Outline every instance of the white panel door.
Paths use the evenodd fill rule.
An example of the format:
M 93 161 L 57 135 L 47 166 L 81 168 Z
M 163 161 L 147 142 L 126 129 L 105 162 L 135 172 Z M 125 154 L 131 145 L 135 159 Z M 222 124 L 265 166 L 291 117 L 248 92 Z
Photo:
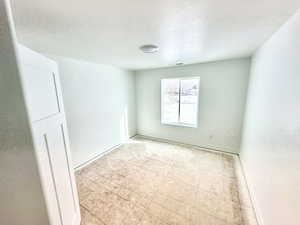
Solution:
M 41 177 L 51 225 L 80 225 L 80 214 L 78 197 L 70 151 L 68 135 L 58 73 L 57 64 L 54 62 L 24 47 L 20 47 L 19 51 L 21 63 L 21 69 L 25 95 L 34 139 Z
M 28 89 L 28 101 L 27 101 L 29 108 L 29 112 L 31 116 L 31 120 L 34 121 L 44 119 L 48 117 L 57 113 L 60 113 L 60 109 L 59 104 L 57 97 L 57 90 L 56 86 L 58 81 L 56 79 L 57 75 L 45 67 L 45 69 L 41 68 L 37 68 L 27 65 L 23 67 L 23 73 L 26 74 L 26 78 L 24 80 L 24 86 L 27 91 Z

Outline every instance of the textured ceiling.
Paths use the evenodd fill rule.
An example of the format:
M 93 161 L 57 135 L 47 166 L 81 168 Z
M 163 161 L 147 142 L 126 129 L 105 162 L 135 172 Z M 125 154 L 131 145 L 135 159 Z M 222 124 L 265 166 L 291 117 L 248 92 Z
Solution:
M 110 0 L 106 1 L 96 0 L 12 0 L 13 9 L 18 37 L 20 42 L 40 52 L 76 58 L 103 64 L 108 64 L 129 69 L 137 69 L 163 67 L 173 65 L 179 60 L 187 64 L 246 56 L 250 55 L 300 7 L 300 0 L 189 0 Z M 157 44 L 160 48 L 160 52 L 153 54 L 144 54 L 137 48 L 144 44 Z

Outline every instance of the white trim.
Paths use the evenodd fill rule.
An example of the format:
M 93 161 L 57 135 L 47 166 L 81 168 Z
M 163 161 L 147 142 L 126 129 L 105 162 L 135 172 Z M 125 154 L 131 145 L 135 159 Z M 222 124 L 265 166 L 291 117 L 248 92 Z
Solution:
M 244 222 L 250 225 L 258 225 L 262 223 L 258 223 L 258 219 L 257 215 L 249 189 L 248 183 L 244 173 L 241 161 L 240 156 L 236 156 L 234 159 L 235 167 L 236 178 L 237 178 L 239 190 L 239 196 L 242 213 L 245 220 Z
M 141 138 L 155 141 L 160 142 L 167 143 L 171 144 L 178 145 L 185 147 L 193 148 L 199 150 L 211 152 L 216 152 L 226 154 L 234 155 L 238 155 L 238 153 L 233 152 L 219 149 L 210 147 L 202 147 L 200 146 L 183 143 L 178 142 L 166 139 L 159 138 L 148 136 L 137 134 L 128 139 L 128 140 L 136 138 Z M 99 154 L 80 164 L 75 166 L 73 170 L 77 171 L 87 166 L 97 160 L 108 154 L 113 151 L 117 149 L 125 143 L 127 142 L 123 142 L 110 148 Z
M 182 146 L 184 147 L 191 148 L 204 151 L 227 154 L 232 155 L 239 155 L 238 153 L 228 150 L 222 150 L 216 147 L 212 147 L 208 146 L 207 147 L 190 144 L 174 141 L 169 139 L 159 138 L 151 136 L 137 134 L 135 137 L 134 135 L 134 137 L 146 139 L 155 141 L 165 143 Z
M 119 144 L 114 146 L 110 148 L 99 154 L 98 154 L 85 162 L 82 163 L 77 166 L 75 166 L 74 170 L 77 171 L 87 166 L 100 158 L 101 158 L 106 155 L 113 151 L 114 150 L 120 147 L 123 143 L 121 143 Z
M 75 166 L 74 169 L 76 171 L 77 171 L 85 167 L 102 157 L 106 155 L 115 150 L 121 146 L 125 143 L 127 142 L 123 142 L 121 143 L 116 145 L 108 149 L 101 153 L 97 154 L 86 161 Z M 127 140 L 131 140 L 130 139 L 135 137 L 136 136 L 138 135 L 134 135 L 132 136 Z
M 169 125 L 187 127 L 194 128 L 198 128 L 199 120 L 199 101 L 200 83 L 200 76 L 193 76 L 191 77 L 182 77 L 166 78 L 162 78 L 160 81 L 161 89 L 160 93 L 161 97 L 160 99 L 161 101 L 160 106 L 161 104 L 161 116 L 160 121 L 162 125 Z M 163 86 L 162 84 L 163 80 L 179 80 L 179 94 L 180 92 L 181 94 L 181 86 L 180 84 L 182 80 L 189 80 L 191 79 L 197 79 L 198 81 L 197 101 L 197 105 L 196 110 L 197 108 L 196 115 L 196 123 L 194 124 L 188 124 L 179 122 L 180 120 L 180 101 L 179 104 L 179 109 L 178 122 L 171 123 L 165 122 L 163 120 L 163 113 L 164 109 L 163 98 Z M 180 97 L 180 93 L 179 95 L 179 99 Z
M 255 194 L 252 187 L 251 189 L 251 187 L 248 177 L 244 168 L 243 161 L 241 157 L 239 157 L 239 160 L 241 168 L 242 173 L 245 179 L 244 179 L 246 183 L 248 189 L 249 195 L 253 208 L 254 214 L 255 212 L 256 220 L 258 225 L 264 225 L 264 223 L 261 215 L 260 212 L 257 202 L 256 198 L 255 197 L 254 198 Z
M 180 122 L 176 123 L 173 123 L 161 122 L 162 125 L 166 125 L 175 126 L 184 127 L 197 128 L 197 125 L 193 125 L 184 123 L 178 123 Z

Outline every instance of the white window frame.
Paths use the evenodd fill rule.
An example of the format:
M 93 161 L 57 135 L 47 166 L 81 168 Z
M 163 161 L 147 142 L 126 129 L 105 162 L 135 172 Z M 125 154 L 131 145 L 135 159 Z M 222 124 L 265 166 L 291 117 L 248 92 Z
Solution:
M 161 80 L 161 84 L 160 82 L 161 88 L 161 120 L 161 124 L 166 125 L 177 126 L 194 128 L 198 128 L 199 116 L 199 101 L 200 83 L 200 78 L 199 76 L 196 76 L 192 77 L 180 77 L 162 78 Z M 196 120 L 196 124 L 190 124 L 179 122 L 180 120 L 180 110 L 181 88 L 181 82 L 179 82 L 179 107 L 178 122 L 174 123 L 166 122 L 162 121 L 163 117 L 164 108 L 163 99 L 163 88 L 162 81 L 165 80 L 171 80 L 173 79 L 184 80 L 197 79 L 198 81 L 198 86 L 197 99 L 197 103 Z

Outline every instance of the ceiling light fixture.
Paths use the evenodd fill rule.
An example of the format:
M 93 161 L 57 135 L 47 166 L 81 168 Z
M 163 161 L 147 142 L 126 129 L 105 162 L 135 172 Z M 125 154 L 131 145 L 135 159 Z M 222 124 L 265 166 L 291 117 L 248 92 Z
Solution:
M 159 49 L 159 47 L 155 45 L 149 44 L 145 45 L 143 45 L 140 47 L 141 48 L 139 49 L 145 53 L 154 53 L 158 51 Z

